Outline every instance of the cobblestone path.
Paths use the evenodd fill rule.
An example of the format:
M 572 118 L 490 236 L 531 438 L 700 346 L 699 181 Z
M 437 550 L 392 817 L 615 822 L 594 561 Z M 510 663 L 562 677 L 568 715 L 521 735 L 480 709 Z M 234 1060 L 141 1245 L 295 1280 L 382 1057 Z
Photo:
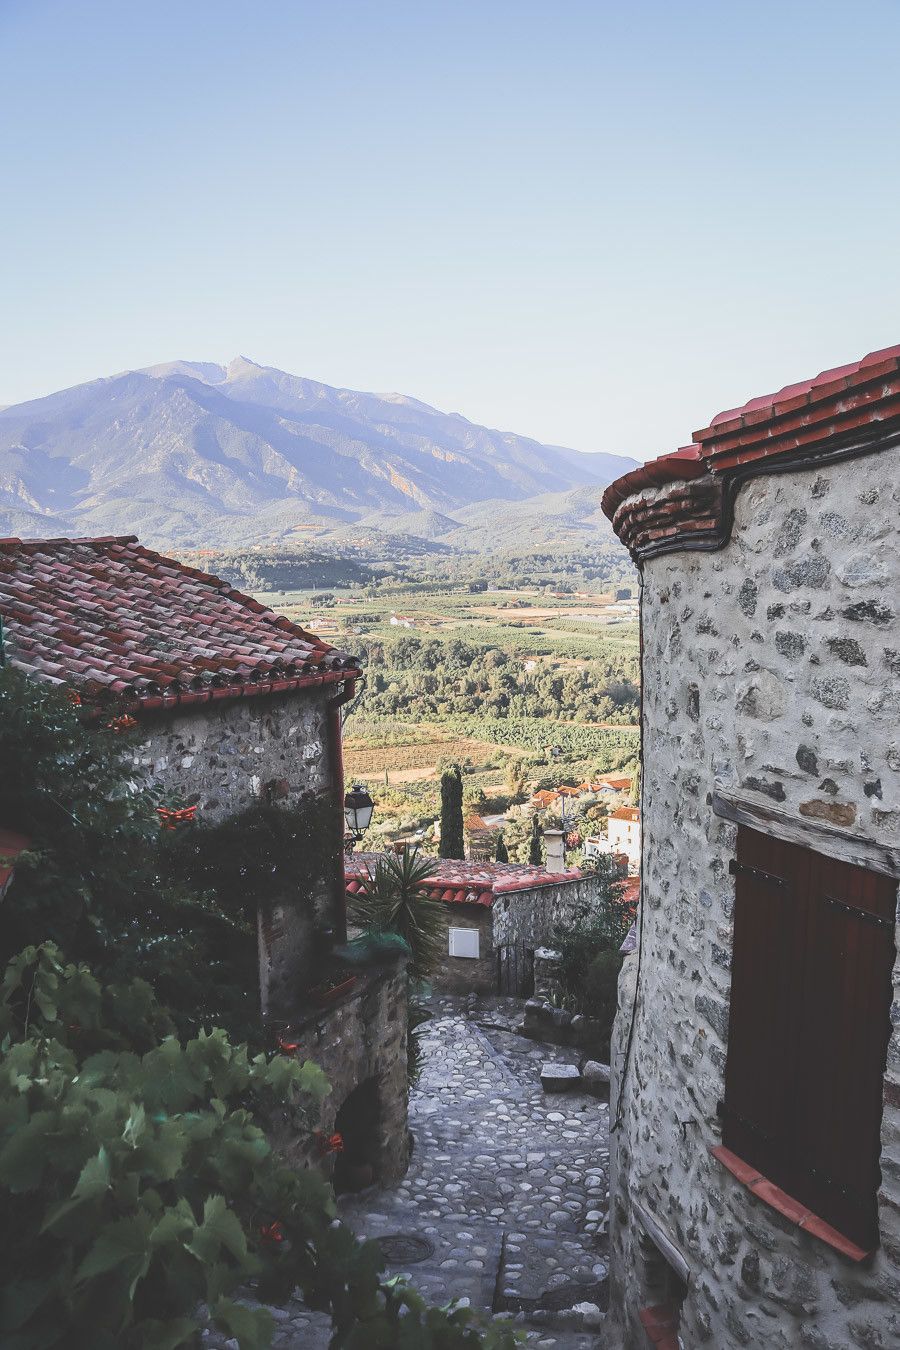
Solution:
M 538 1076 L 545 1059 L 577 1061 L 577 1053 L 528 1042 L 511 1030 L 521 1019 L 521 1007 L 510 1000 L 433 999 L 433 1019 L 422 1030 L 422 1075 L 409 1104 L 414 1146 L 410 1170 L 400 1185 L 388 1191 L 373 1190 L 341 1199 L 341 1214 L 359 1235 L 384 1240 L 392 1274 L 403 1271 L 432 1302 L 464 1299 L 487 1314 L 507 1318 L 528 1332 L 528 1345 L 555 1350 L 596 1350 L 607 1275 L 605 1224 L 608 1201 L 608 1104 L 580 1093 L 545 1095 Z M 328 1336 L 321 1319 L 297 1305 L 273 1311 L 279 1325 L 274 1344 L 277 1350 L 325 1350 Z M 209 1346 L 227 1344 L 209 1337 Z

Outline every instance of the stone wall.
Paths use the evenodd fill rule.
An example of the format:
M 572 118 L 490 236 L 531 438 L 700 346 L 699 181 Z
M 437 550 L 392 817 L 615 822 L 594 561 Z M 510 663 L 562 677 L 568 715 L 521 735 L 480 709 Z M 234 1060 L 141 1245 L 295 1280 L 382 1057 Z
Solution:
M 734 797 L 775 815 L 818 851 L 847 858 L 900 847 L 900 575 L 898 567 L 898 451 L 891 449 L 841 463 L 753 479 L 738 491 L 731 539 L 720 552 L 675 551 L 645 561 L 643 575 L 643 768 L 642 951 L 633 1047 L 623 1087 L 623 1064 L 639 957 L 628 956 L 622 973 L 613 1061 L 613 1117 L 621 1094 L 621 1127 L 613 1132 L 612 1315 L 625 1346 L 644 1343 L 636 1311 L 648 1298 L 641 1236 L 654 1224 L 691 1272 L 680 1332 L 683 1346 L 839 1349 L 900 1344 L 900 1001 L 888 1056 L 882 1141 L 881 1246 L 869 1264 L 856 1265 L 763 1207 L 709 1155 L 721 1140 L 716 1106 L 723 1094 L 728 1022 L 734 884 L 727 867 L 735 849 L 736 827 L 717 813 L 717 804 Z
M 334 687 L 299 690 L 278 696 L 223 700 L 178 713 L 149 716 L 141 722 L 145 737 L 136 761 L 165 790 L 199 806 L 200 823 L 218 823 L 263 800 L 290 809 L 316 798 L 331 802 L 333 786 L 329 746 L 327 702 L 337 693 Z M 266 1017 L 281 1021 L 293 1013 L 314 972 L 329 934 L 342 937 L 343 883 L 337 861 L 317 882 L 299 877 L 297 892 L 273 894 L 270 905 L 259 913 L 258 936 L 262 1012 Z
M 320 790 L 330 784 L 332 767 L 329 761 L 326 702 L 337 693 L 333 687 L 304 689 L 278 696 L 223 700 L 181 712 L 147 715 L 141 722 L 146 737 L 136 760 L 167 790 L 199 805 L 202 819 L 213 822 L 234 814 L 261 797 L 269 784 L 271 797 L 291 805 L 306 792 Z
M 496 990 L 496 959 L 493 938 L 493 922 L 491 908 L 482 905 L 443 904 L 447 930 L 443 939 L 443 956 L 432 978 L 434 987 L 447 992 L 460 993 L 476 992 L 490 994 Z M 449 956 L 449 931 L 450 927 L 476 929 L 479 933 L 479 958 L 453 957 Z
M 380 1112 L 376 1151 L 376 1181 L 383 1185 L 395 1184 L 406 1172 L 409 1160 L 409 1139 L 407 1117 L 407 983 L 404 963 L 360 976 L 358 987 L 333 1008 L 322 1009 L 287 1029 L 285 1038 L 298 1045 L 294 1055 L 301 1061 L 312 1060 L 323 1069 L 332 1087 L 313 1126 L 327 1136 L 333 1132 L 338 1111 L 351 1092 L 373 1078 L 377 1084 Z M 320 1166 L 330 1173 L 334 1158 L 324 1157 L 315 1145 L 275 1133 L 279 1147 L 295 1164 Z
M 553 935 L 557 928 L 570 926 L 577 917 L 588 912 L 596 905 L 600 887 L 597 877 L 587 875 L 576 881 L 570 881 L 502 894 L 496 897 L 493 905 L 495 946 L 510 943 L 522 942 L 530 949 L 552 945 Z
M 454 904 L 445 905 L 447 927 L 477 927 L 480 934 L 480 955 L 478 959 L 449 957 L 448 939 L 444 939 L 444 956 L 434 978 L 435 987 L 452 992 L 494 992 L 497 987 L 497 949 L 508 945 L 529 952 L 550 943 L 557 927 L 569 925 L 579 915 L 596 903 L 600 885 L 595 877 L 587 876 L 579 880 L 496 894 L 491 907 Z

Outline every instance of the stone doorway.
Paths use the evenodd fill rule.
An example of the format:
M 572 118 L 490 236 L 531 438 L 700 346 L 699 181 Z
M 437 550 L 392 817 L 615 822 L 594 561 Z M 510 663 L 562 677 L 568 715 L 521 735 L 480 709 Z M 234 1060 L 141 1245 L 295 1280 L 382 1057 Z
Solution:
M 351 1091 L 336 1114 L 334 1130 L 343 1138 L 343 1150 L 336 1155 L 333 1178 L 335 1193 L 358 1192 L 380 1180 L 380 1161 L 382 1149 L 382 1127 L 380 1094 L 375 1077 L 366 1080 Z

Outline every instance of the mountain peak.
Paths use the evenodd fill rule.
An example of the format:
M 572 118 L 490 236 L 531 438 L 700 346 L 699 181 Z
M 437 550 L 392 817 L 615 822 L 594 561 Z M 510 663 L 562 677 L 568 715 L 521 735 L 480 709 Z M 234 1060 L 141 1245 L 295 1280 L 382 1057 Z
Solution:
M 636 465 L 625 457 L 584 454 L 483 427 L 402 394 L 378 395 L 334 387 L 277 370 L 240 355 L 226 365 L 178 360 L 91 383 L 0 411 L 0 534 L 135 534 L 161 548 L 305 543 L 322 531 L 378 517 L 381 523 L 398 516 L 429 530 L 454 523 L 457 511 L 488 501 L 516 503 L 543 495 L 602 486 Z M 179 389 L 178 397 L 148 397 L 148 380 Z
M 260 372 L 276 374 L 284 373 L 270 367 L 265 367 L 245 356 L 237 355 L 229 362 L 226 368 L 226 378 L 230 380 L 248 372 Z

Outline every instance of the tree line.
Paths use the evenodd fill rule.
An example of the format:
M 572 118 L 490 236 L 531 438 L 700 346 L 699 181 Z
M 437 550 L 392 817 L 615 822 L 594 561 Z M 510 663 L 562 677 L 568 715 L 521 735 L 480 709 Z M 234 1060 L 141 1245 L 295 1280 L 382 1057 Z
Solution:
M 638 704 L 637 655 L 617 645 L 599 646 L 597 657 L 576 666 L 564 667 L 537 661 L 528 669 L 529 660 L 498 645 L 471 644 L 455 637 L 448 640 L 405 636 L 394 639 L 361 639 L 355 644 L 368 674 L 368 684 L 359 709 L 372 715 L 394 716 L 412 713 L 418 717 L 443 718 L 459 714 L 506 718 L 551 718 L 584 722 L 599 721 L 627 724 L 636 721 Z

